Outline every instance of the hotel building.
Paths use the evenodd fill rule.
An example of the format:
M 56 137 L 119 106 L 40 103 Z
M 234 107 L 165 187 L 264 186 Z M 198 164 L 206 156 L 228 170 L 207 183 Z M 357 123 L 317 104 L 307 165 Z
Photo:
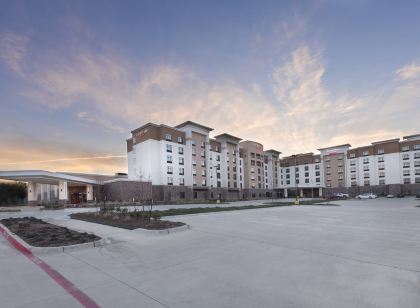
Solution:
M 132 131 L 130 139 L 126 139 L 128 167 L 128 175 L 118 174 L 114 176 L 91 175 L 87 174 L 56 173 L 39 170 L 13 171 L 0 171 L 0 179 L 23 181 L 28 183 L 28 203 L 35 204 L 46 202 L 74 203 L 104 200 L 116 201 L 151 200 L 166 202 L 182 200 L 239 200 L 243 199 L 291 197 L 298 195 L 302 197 L 321 197 L 330 195 L 336 192 L 346 192 L 352 195 L 368 192 L 380 194 L 413 194 L 420 189 L 420 134 L 387 140 L 373 142 L 367 146 L 352 148 L 350 144 L 345 144 L 318 149 L 320 154 L 306 153 L 281 157 L 281 152 L 273 149 L 265 151 L 263 144 L 255 141 L 243 141 L 238 137 L 225 133 L 209 137 L 214 129 L 191 121 L 187 121 L 174 127 L 162 124 L 148 123 Z

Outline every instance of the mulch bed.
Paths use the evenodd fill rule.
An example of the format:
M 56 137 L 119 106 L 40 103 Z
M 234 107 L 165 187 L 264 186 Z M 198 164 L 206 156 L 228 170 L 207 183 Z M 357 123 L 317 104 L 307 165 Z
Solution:
M 101 238 L 93 234 L 83 233 L 71 230 L 67 228 L 48 223 L 33 217 L 25 217 L 23 218 L 9 218 L 0 220 L 1 223 L 6 226 L 9 230 L 17 235 L 31 246 L 40 247 L 58 247 L 85 243 L 100 240 Z
M 95 223 L 116 227 L 127 229 L 131 230 L 141 228 L 151 230 L 157 230 L 168 229 L 177 227 L 185 225 L 184 223 L 180 222 L 167 221 L 163 220 L 146 219 L 142 218 L 132 217 L 127 213 L 111 213 L 99 213 L 91 212 L 89 213 L 77 213 L 69 215 L 71 218 L 85 221 Z

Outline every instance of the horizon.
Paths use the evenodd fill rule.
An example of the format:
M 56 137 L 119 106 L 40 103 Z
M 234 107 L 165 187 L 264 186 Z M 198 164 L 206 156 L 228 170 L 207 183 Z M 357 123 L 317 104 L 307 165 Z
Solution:
M 93 1 L 86 3 L 82 1 L 30 2 L 2 1 L 3 9 L 0 13 L 0 90 L 3 95 L 0 103 L 1 143 L 0 170 L 41 170 L 111 174 L 127 170 L 125 141 L 132 130 L 148 122 L 173 126 L 189 120 L 214 128 L 212 136 L 223 133 L 262 143 L 265 149 L 274 149 L 282 152 L 282 156 L 310 152 L 317 153 L 317 149 L 347 143 L 354 148 L 381 141 L 420 133 L 420 39 L 416 36 L 420 29 L 420 3 L 399 3 L 379 1 L 289 1 L 280 3 L 267 1 L 262 5 L 256 1 L 206 2 L 182 1 L 128 1 L 121 5 L 115 2 Z

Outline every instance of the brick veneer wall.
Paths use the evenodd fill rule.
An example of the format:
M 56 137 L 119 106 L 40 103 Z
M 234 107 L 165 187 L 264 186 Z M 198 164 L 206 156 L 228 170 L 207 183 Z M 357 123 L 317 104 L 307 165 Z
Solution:
M 152 199 L 152 186 L 151 182 L 129 181 L 116 181 L 118 182 L 108 183 L 104 184 L 103 193 L 103 197 L 106 197 L 106 200 L 111 201 L 118 201 L 129 202 L 134 200 L 137 201 L 144 201 Z

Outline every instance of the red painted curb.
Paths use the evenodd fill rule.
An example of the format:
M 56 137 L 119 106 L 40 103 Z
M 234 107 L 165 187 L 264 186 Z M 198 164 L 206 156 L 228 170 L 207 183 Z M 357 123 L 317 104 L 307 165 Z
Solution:
M 47 274 L 68 293 L 73 297 L 81 304 L 85 307 L 90 308 L 96 308 L 100 306 L 95 303 L 92 299 L 79 289 L 63 276 L 55 270 L 42 260 L 34 255 L 33 255 L 31 251 L 20 243 L 7 232 L 4 228 L 0 226 L 0 232 L 3 236 L 11 245 L 39 267 Z

